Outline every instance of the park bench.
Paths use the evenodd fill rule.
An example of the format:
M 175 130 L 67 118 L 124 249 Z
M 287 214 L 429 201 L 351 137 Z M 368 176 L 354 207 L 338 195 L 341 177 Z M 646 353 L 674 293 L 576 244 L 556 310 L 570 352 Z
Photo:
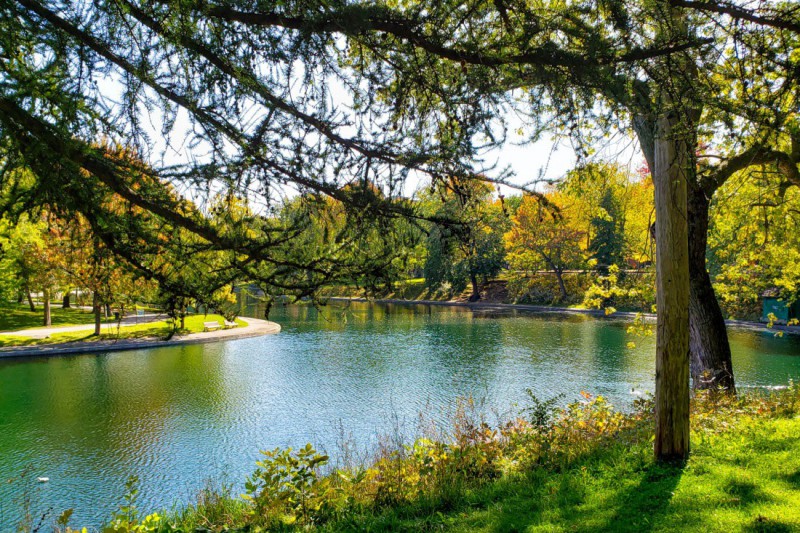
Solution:
M 220 326 L 219 322 L 215 321 L 207 321 L 203 323 L 204 329 L 204 331 L 210 331 L 215 330 L 220 328 Z
M 224 326 L 227 328 L 232 327 L 236 327 L 239 325 L 234 321 L 230 321 L 226 319 L 225 321 L 224 319 Z

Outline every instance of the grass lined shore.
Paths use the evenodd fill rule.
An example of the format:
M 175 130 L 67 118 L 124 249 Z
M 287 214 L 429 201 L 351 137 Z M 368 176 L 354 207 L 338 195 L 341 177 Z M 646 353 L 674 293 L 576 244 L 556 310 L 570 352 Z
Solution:
M 749 393 L 735 398 L 701 396 L 693 400 L 692 456 L 685 465 L 660 465 L 652 459 L 652 402 L 639 400 L 631 413 L 614 410 L 603 398 L 588 395 L 564 409 L 552 410 L 552 404 L 535 399 L 528 410 L 499 427 L 488 427 L 466 404 L 454 418 L 451 430 L 439 440 L 421 439 L 405 446 L 383 447 L 366 466 L 332 469 L 326 456 L 311 448 L 268 451 L 248 481 L 244 499 L 228 490 L 208 488 L 200 493 L 196 503 L 178 511 L 144 514 L 127 504 L 110 522 L 107 531 L 163 532 L 186 531 L 473 531 L 496 532 L 611 531 L 786 532 L 800 529 L 800 388 L 791 386 L 787 390 Z
M 165 338 L 173 332 L 173 323 L 168 320 L 153 321 L 140 324 L 124 325 L 118 327 L 114 319 L 103 319 L 100 336 L 94 335 L 93 328 L 76 331 L 54 332 L 45 337 L 18 335 L 13 334 L 13 330 L 44 329 L 40 324 L 41 313 L 13 307 L 0 309 L 0 331 L 10 332 L 0 336 L 0 347 L 17 347 L 36 346 L 82 342 L 90 342 L 144 338 Z M 73 326 L 88 326 L 94 324 L 94 315 L 90 312 L 80 309 L 57 309 L 54 306 L 51 327 L 55 328 Z M 204 322 L 216 321 L 223 328 L 225 317 L 215 314 L 206 315 L 190 315 L 186 317 L 183 329 L 179 329 L 177 333 L 181 335 L 196 333 L 204 331 Z M 236 319 L 237 327 L 246 326 L 245 322 Z

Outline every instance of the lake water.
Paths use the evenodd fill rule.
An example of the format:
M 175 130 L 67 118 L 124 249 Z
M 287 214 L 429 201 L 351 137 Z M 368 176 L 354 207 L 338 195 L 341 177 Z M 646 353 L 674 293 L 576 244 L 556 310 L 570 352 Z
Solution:
M 489 417 L 515 415 L 528 387 L 544 398 L 563 393 L 567 402 L 576 399 L 582 390 L 605 395 L 623 409 L 634 399 L 630 389 L 653 391 L 654 338 L 630 337 L 623 322 L 582 317 L 470 311 L 462 308 L 356 304 L 348 307 L 329 307 L 321 312 L 305 306 L 275 307 L 270 318 L 284 326 L 279 335 L 220 343 L 102 354 L 0 361 L 0 531 L 13 530 L 28 497 L 34 510 L 75 508 L 73 525 L 100 525 L 120 503 L 126 480 L 131 473 L 140 477 L 140 508 L 150 511 L 192 501 L 207 479 L 234 484 L 237 495 L 263 449 L 313 443 L 336 454 L 343 433 L 352 437 L 363 449 L 374 445 L 380 435 L 398 432 L 411 437 L 418 429 L 420 416 L 434 422 L 445 419 L 460 397 L 476 397 Z M 800 377 L 800 339 L 732 329 L 735 370 L 740 387 L 783 385 Z M 50 483 L 36 484 L 37 476 L 49 476 Z

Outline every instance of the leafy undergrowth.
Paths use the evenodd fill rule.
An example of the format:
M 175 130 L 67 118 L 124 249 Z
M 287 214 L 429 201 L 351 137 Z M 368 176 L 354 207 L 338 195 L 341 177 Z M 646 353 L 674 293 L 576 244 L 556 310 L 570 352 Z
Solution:
M 293 530 L 344 531 L 483 531 L 487 532 L 548 531 L 765 531 L 800 531 L 800 387 L 789 386 L 785 391 L 746 394 L 736 398 L 701 395 L 693 400 L 692 458 L 684 465 L 660 465 L 652 459 L 652 401 L 638 400 L 632 413 L 618 413 L 601 397 L 584 396 L 584 400 L 554 411 L 551 403 L 532 398 L 533 404 L 522 417 L 495 429 L 483 423 L 467 401 L 457 413 L 450 436 L 437 440 L 421 439 L 410 445 L 382 449 L 369 467 L 323 470 L 329 458 L 308 446 L 300 450 L 267 451 L 247 483 L 243 500 L 232 496 L 230 490 L 202 490 L 197 503 L 176 514 L 155 514 L 139 519 L 131 499 L 106 531 L 289 531 Z
M 173 331 L 172 323 L 167 321 L 157 321 L 117 328 L 116 323 L 102 324 L 101 335 L 95 336 L 92 330 L 88 330 L 54 333 L 45 338 L 36 338 L 13 335 L 6 335 L 0 336 L 0 346 L 4 347 L 21 346 L 34 346 L 78 342 L 89 342 L 143 338 L 167 338 Z M 222 328 L 224 318 L 220 315 L 192 315 L 186 317 L 184 329 L 179 329 L 177 334 L 181 335 L 200 332 L 204 331 L 204 321 L 217 321 Z M 246 325 L 243 321 L 236 319 L 237 327 Z

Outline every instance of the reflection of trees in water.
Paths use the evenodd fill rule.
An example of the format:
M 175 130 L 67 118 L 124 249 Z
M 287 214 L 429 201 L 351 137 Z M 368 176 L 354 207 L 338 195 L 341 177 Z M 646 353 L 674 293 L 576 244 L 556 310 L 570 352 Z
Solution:
M 91 355 L 50 359 L 47 364 L 18 366 L 3 371 L 19 374 L 14 376 L 16 397 L 10 402 L 0 403 L 0 418 L 13 421 L 17 433 L 32 432 L 46 448 L 67 450 L 70 455 L 88 460 L 100 457 L 120 457 L 123 468 L 126 458 L 140 457 L 145 452 L 152 453 L 159 444 L 166 423 L 176 412 L 183 416 L 208 415 L 223 406 L 225 391 L 221 379 L 223 362 L 211 345 L 191 345 L 177 348 L 122 352 L 103 356 Z M 14 443 L 3 443 L 4 449 L 14 449 Z

